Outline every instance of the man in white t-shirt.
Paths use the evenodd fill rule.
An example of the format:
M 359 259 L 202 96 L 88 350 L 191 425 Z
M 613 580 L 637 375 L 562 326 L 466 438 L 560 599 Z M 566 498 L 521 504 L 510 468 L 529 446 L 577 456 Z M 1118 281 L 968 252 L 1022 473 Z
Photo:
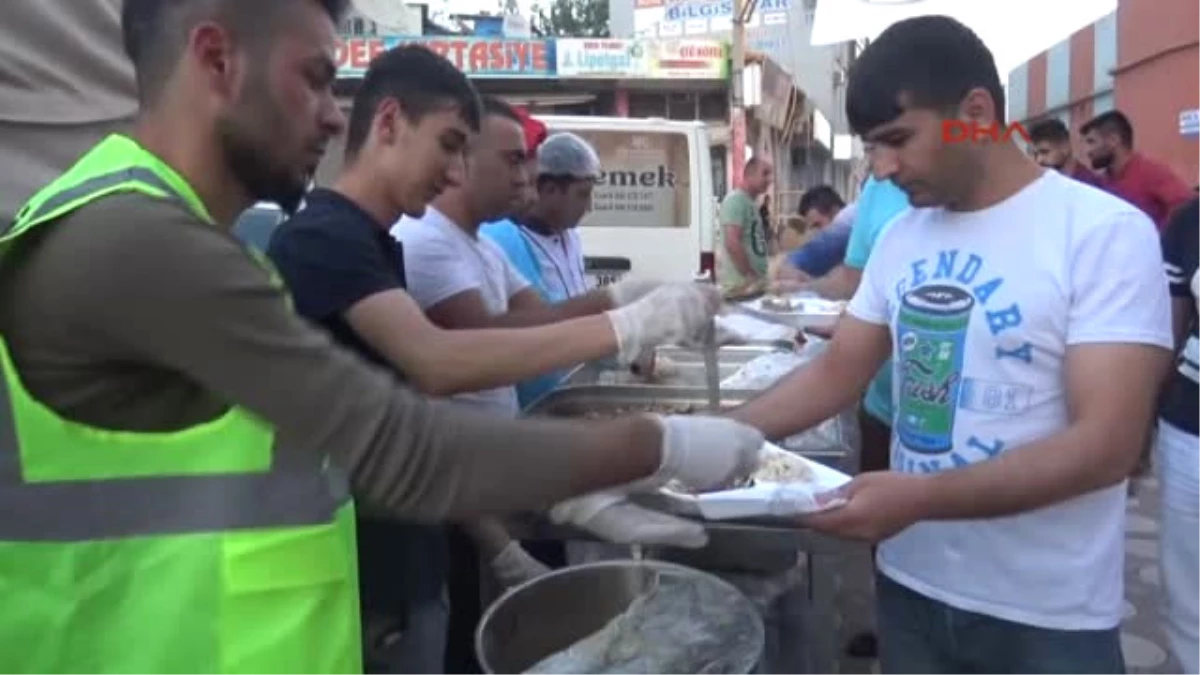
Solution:
M 471 141 L 466 172 L 455 184 L 442 191 L 420 218 L 403 217 L 391 232 L 402 244 L 407 285 L 406 289 L 433 322 L 448 330 L 537 326 L 604 312 L 641 298 L 661 285 L 651 281 L 627 280 L 554 304 L 546 303 L 513 266 L 495 243 L 478 235 L 480 225 L 510 212 L 528 183 L 528 155 L 521 119 L 514 109 L 498 99 L 483 97 L 480 130 Z M 704 545 L 705 535 L 702 526 L 625 503 L 603 512 L 613 502 L 609 495 L 589 495 L 559 506 L 550 514 L 555 520 L 572 522 L 610 541 L 640 541 L 691 546 Z M 452 563 L 459 571 L 451 573 L 452 612 L 451 632 L 459 635 L 454 626 L 469 625 L 466 635 L 451 638 L 452 649 L 470 649 L 469 634 L 480 616 L 467 607 L 479 598 L 470 584 L 473 573 L 470 546 L 457 536 L 451 541 Z M 489 560 L 512 545 L 505 528 L 494 520 L 469 524 L 465 529 L 471 541 Z M 516 388 L 508 387 L 454 396 L 456 400 L 511 417 L 518 413 Z M 626 320 L 613 313 L 614 321 Z
M 914 208 L 900 215 L 876 245 L 859 289 L 826 352 L 734 416 L 761 428 L 768 437 L 784 437 L 825 420 L 857 397 L 882 363 L 892 355 L 894 416 L 890 471 L 863 472 L 837 494 L 848 502 L 802 523 L 835 536 L 879 543 L 877 593 L 882 668 L 886 672 L 1124 672 L 1118 628 L 1122 617 L 1126 479 L 1141 454 L 1172 343 L 1167 289 L 1157 234 L 1149 218 L 1117 198 L 1033 164 L 1008 140 L 950 142 L 943 136 L 944 122 L 955 119 L 984 128 L 1003 124 L 1003 90 L 990 52 L 970 30 L 948 17 L 929 16 L 895 23 L 865 50 L 850 73 L 847 97 L 848 120 L 870 148 L 875 170 L 904 189 Z
M 491 240 L 470 234 L 434 206 L 428 206 L 421 218 L 404 217 L 392 230 L 394 236 L 403 243 L 407 290 L 435 322 L 445 328 L 485 327 L 481 325 L 449 324 L 430 313 L 430 309 L 463 294 L 470 294 L 488 316 L 501 316 L 509 310 L 509 300 L 531 286 L 512 265 L 507 263 L 504 254 Z M 515 416 L 518 412 L 515 386 L 457 395 L 454 399 L 483 406 L 507 416 Z
M 528 183 L 528 155 L 519 114 L 499 99 L 484 97 L 481 130 L 472 143 L 467 174 L 459 183 L 444 190 L 420 218 L 404 217 L 391 231 L 403 246 L 408 291 L 432 320 L 442 327 L 459 329 L 536 326 L 603 312 L 643 296 L 661 284 L 634 278 L 607 288 L 592 290 L 555 304 L 545 301 L 492 240 L 479 236 L 480 225 L 509 213 Z M 516 390 L 512 386 L 457 396 L 456 400 L 483 406 L 509 416 L 518 414 Z

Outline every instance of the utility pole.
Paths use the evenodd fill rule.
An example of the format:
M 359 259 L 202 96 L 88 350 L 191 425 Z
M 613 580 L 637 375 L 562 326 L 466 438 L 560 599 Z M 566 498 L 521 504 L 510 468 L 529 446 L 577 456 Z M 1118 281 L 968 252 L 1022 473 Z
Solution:
M 745 152 L 747 136 L 744 83 L 743 78 L 746 55 L 746 26 L 754 11 L 758 0 L 732 0 L 731 64 L 730 73 L 731 83 L 730 111 L 731 175 L 731 188 L 741 187 L 743 168 L 747 159 Z

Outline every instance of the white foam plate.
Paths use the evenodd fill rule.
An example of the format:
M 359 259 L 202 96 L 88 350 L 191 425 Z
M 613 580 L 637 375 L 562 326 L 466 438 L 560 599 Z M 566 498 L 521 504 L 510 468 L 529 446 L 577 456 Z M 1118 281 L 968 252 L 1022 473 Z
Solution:
M 765 321 L 750 315 L 741 313 L 729 313 L 716 316 L 715 321 L 718 327 L 743 342 L 764 341 L 793 341 L 796 337 L 797 329 L 774 322 Z
M 845 307 L 846 303 L 817 297 L 810 294 L 800 293 L 786 296 L 796 307 L 789 311 L 779 311 L 762 306 L 767 296 L 763 296 L 738 304 L 739 308 L 750 315 L 762 320 L 799 329 L 832 327 L 837 321 Z
M 844 499 L 818 500 L 817 496 L 836 489 L 850 481 L 851 477 L 841 472 L 785 450 L 768 442 L 761 451 L 766 455 L 777 454 L 787 455 L 789 461 L 804 462 L 811 471 L 811 479 L 804 482 L 778 483 L 759 481 L 752 487 L 697 494 L 688 494 L 662 489 L 660 495 L 666 507 L 674 513 L 712 520 L 724 520 L 767 517 L 785 518 L 824 511 L 844 505 Z

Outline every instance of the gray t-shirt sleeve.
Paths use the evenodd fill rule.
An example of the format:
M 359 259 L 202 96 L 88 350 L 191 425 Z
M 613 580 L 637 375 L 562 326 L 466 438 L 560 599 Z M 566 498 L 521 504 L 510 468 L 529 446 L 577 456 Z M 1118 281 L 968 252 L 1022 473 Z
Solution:
M 400 385 L 390 373 L 367 364 L 293 313 L 266 270 L 227 232 L 201 222 L 174 204 L 131 195 L 108 198 L 51 227 L 5 293 L 4 329 L 29 388 L 53 408 L 57 399 L 73 401 L 94 426 L 118 425 L 130 406 L 141 406 L 148 425 L 163 426 L 187 406 L 184 399 L 202 397 L 243 406 L 273 424 L 286 451 L 326 454 L 349 470 L 358 497 L 408 520 L 436 520 L 542 507 L 592 486 L 572 451 L 586 438 L 582 428 L 565 422 L 504 420 L 426 399 Z M 119 367 L 139 370 L 144 382 L 172 383 L 178 401 L 128 388 L 116 395 L 122 376 Z

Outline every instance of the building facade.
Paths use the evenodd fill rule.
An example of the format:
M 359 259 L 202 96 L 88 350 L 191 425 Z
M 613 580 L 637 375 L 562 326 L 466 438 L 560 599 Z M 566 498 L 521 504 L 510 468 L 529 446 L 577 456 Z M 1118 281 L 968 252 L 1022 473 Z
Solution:
M 1082 123 L 1105 111 L 1116 108 L 1128 116 L 1134 128 L 1135 149 L 1167 164 L 1191 185 L 1198 181 L 1197 141 L 1191 126 L 1200 98 L 1200 72 L 1198 42 L 1200 8 L 1194 0 L 1120 0 L 1117 11 L 1081 30 L 1015 69 L 1008 78 L 1008 119 L 1022 122 L 1051 116 L 1061 118 L 1076 135 Z
M 759 0 L 746 28 L 747 52 L 760 54 L 779 65 L 791 78 L 804 103 L 799 132 L 788 138 L 785 148 L 769 135 L 760 135 L 749 143 L 753 151 L 774 156 L 779 176 L 773 201 L 778 213 L 794 212 L 801 189 L 822 183 L 832 184 L 846 195 L 853 191 L 852 173 L 862 149 L 850 136 L 844 110 L 845 75 L 861 45 L 851 43 L 823 46 L 810 45 L 811 28 L 817 0 Z M 614 37 L 671 38 L 676 37 L 706 37 L 729 40 L 732 26 L 732 0 L 609 0 L 610 27 Z M 724 139 L 728 132 L 714 128 L 713 139 Z M 727 173 L 731 175 L 735 167 L 727 166 Z

